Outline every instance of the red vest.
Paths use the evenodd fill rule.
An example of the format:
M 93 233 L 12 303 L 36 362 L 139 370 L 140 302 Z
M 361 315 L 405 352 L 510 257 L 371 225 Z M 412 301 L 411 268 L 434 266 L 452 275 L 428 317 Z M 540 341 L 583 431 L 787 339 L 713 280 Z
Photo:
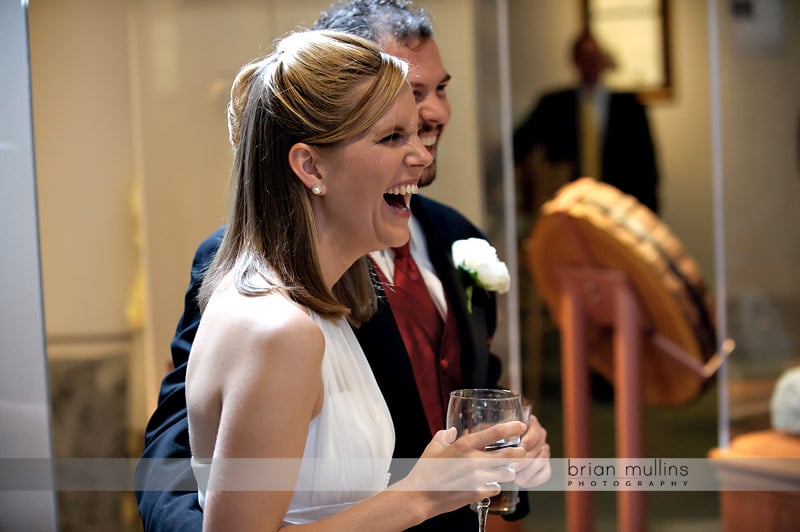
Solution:
M 388 282 L 380 268 L 375 268 L 409 356 L 420 398 L 432 436 L 437 431 L 445 428 L 445 418 L 450 391 L 461 387 L 461 375 L 460 336 L 457 322 L 452 312 L 448 311 L 441 332 L 441 337 L 438 347 L 425 341 L 419 329 L 413 329 L 418 326 L 419 313 L 417 308 L 404 308 L 392 284 Z M 428 287 L 423 285 L 426 292 Z

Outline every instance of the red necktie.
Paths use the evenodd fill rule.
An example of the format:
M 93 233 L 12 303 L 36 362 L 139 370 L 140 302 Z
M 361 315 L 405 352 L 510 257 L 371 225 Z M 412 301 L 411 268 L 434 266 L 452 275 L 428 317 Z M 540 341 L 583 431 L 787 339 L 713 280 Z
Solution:
M 385 292 L 409 356 L 417 385 L 429 425 L 432 434 L 444 428 L 445 421 L 440 388 L 438 354 L 441 346 L 444 323 L 428 291 L 427 287 L 407 244 L 399 248 L 393 248 L 395 252 L 394 271 L 394 284 L 385 287 Z

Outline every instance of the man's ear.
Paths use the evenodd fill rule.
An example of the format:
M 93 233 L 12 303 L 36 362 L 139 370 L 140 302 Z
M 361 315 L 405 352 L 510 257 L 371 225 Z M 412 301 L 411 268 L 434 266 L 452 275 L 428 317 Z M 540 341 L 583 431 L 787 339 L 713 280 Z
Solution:
M 304 143 L 296 143 L 290 149 L 288 156 L 290 166 L 296 175 L 304 184 L 310 190 L 314 190 L 315 185 L 318 189 L 322 184 L 322 177 L 317 166 L 317 160 L 318 154 L 314 148 Z

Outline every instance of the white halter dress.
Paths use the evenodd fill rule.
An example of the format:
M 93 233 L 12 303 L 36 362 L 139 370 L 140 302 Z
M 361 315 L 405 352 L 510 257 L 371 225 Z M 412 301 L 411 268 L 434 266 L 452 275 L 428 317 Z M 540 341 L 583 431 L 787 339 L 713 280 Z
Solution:
M 353 504 L 386 488 L 395 437 L 391 416 L 363 352 L 346 320 L 331 321 L 320 317 L 312 312 L 311 317 L 322 329 L 325 339 L 325 350 L 321 368 L 324 394 L 322 409 L 310 422 L 300 473 L 294 495 L 284 518 L 284 524 L 301 524 L 319 520 L 344 510 Z M 201 508 L 204 502 L 210 465 L 192 460 L 192 466 L 198 482 L 198 491 Z

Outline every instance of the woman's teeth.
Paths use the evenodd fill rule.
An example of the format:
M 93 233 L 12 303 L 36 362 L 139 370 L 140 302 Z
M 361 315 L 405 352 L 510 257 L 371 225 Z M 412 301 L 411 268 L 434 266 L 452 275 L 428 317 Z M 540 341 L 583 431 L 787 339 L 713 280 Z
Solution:
M 411 185 L 399 185 L 388 189 L 386 193 L 384 193 L 384 198 L 387 204 L 398 209 L 407 210 L 411 196 L 418 193 L 419 188 L 417 184 L 413 184 Z
M 414 184 L 410 185 L 401 185 L 390 188 L 385 192 L 388 194 L 402 195 L 409 194 L 417 194 L 419 189 L 418 184 Z

